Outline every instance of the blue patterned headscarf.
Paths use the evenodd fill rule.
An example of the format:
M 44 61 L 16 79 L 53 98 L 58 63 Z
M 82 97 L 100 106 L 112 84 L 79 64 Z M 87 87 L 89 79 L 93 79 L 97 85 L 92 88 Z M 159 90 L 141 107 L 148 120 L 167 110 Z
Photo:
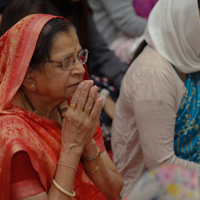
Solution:
M 181 158 L 184 159 L 198 163 L 200 163 L 200 72 L 196 73 L 193 73 L 186 75 L 186 80 L 185 85 L 186 89 L 186 93 L 183 99 L 182 100 L 181 105 L 178 111 L 176 120 L 175 129 L 174 148 L 176 156 Z

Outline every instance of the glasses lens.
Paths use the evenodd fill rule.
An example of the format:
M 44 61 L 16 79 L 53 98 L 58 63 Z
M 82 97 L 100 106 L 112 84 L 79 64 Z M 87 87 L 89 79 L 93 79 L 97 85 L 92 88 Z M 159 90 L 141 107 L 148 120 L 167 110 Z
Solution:
M 71 70 L 73 67 L 73 62 L 75 58 L 74 56 L 71 56 L 67 57 L 63 60 L 62 64 L 63 62 L 63 69 L 66 70 Z
M 79 55 L 79 59 L 82 64 L 85 64 L 87 61 L 88 55 L 88 51 L 86 50 L 82 50 Z

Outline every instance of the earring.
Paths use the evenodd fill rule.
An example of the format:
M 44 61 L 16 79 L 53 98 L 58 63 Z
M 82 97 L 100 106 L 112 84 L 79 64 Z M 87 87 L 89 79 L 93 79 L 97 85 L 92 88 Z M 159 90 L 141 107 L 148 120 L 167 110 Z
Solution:
M 35 88 L 35 85 L 34 84 L 30 84 L 29 86 L 29 90 L 30 88 L 31 90 Z

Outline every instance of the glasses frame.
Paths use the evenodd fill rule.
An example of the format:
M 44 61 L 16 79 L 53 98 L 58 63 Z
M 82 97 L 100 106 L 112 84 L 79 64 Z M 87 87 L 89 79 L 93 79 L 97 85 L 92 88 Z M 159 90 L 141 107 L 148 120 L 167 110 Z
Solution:
M 63 64 L 64 58 L 65 59 L 69 57 L 74 57 L 74 60 L 73 61 L 77 59 L 78 59 L 79 62 L 83 65 L 87 62 L 88 58 L 88 53 L 90 52 L 86 49 L 84 49 L 80 51 L 78 55 L 78 56 L 73 55 L 69 55 L 62 58 L 62 60 L 58 60 L 54 61 L 53 60 L 45 61 L 46 62 L 52 62 L 50 63 L 54 62 L 61 63 L 62 65 L 62 67 L 64 71 L 68 71 L 72 70 L 75 66 L 76 63 L 72 63 L 72 68 L 65 70 Z M 84 52 L 82 51 L 86 51 L 87 57 L 86 61 L 84 63 L 80 60 L 80 56 L 81 52 Z

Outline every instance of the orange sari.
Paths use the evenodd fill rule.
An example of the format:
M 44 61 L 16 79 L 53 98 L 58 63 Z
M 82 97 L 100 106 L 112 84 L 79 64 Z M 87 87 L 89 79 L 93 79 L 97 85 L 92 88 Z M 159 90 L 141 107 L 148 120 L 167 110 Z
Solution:
M 45 24 L 56 16 L 40 14 L 35 15 L 31 15 L 21 20 L 4 34 L 0 39 L 0 153 L 0 199 L 6 200 L 10 200 L 10 188 L 11 166 L 12 159 L 15 154 L 19 152 L 26 152 L 30 159 L 31 165 L 37 173 L 41 184 L 46 192 L 48 193 L 50 187 L 55 173 L 60 152 L 61 136 L 61 127 L 57 122 L 38 115 L 11 104 L 12 99 L 20 87 L 22 83 L 31 59 L 40 33 Z M 81 161 L 76 175 L 74 189 L 77 195 L 72 200 L 88 200 L 93 199 L 104 200 L 106 199 L 99 191 L 85 173 Z M 94 138 L 97 144 L 100 148 L 102 153 L 105 149 L 101 133 L 101 128 L 98 126 Z M 31 190 L 37 190 L 37 184 L 32 183 L 34 187 L 30 187 Z M 86 71 L 84 79 L 89 79 Z M 22 194 L 21 198 L 27 197 Z

